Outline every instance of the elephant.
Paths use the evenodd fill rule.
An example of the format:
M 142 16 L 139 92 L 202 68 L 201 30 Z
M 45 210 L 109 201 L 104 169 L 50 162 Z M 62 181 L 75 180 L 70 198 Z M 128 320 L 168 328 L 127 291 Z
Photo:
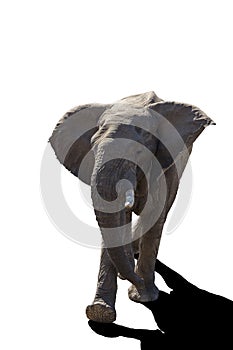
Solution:
M 66 113 L 56 126 L 49 141 L 59 161 L 73 174 L 85 183 L 91 186 L 91 196 L 96 217 L 102 236 L 102 245 L 97 288 L 93 303 L 87 307 L 86 312 L 88 318 L 94 321 L 108 323 L 114 322 L 116 315 L 115 305 L 117 289 L 117 276 L 129 281 L 131 285 L 128 290 L 129 298 L 136 302 L 150 302 L 158 299 L 159 291 L 154 282 L 154 269 L 164 224 L 176 196 L 180 180 L 192 150 L 193 143 L 207 126 L 215 123 L 202 111 L 193 105 L 162 100 L 152 91 L 127 97 L 110 104 L 90 104 L 79 106 Z M 136 225 L 132 225 L 132 213 L 137 215 Z M 137 252 L 139 256 L 136 267 L 134 257 Z

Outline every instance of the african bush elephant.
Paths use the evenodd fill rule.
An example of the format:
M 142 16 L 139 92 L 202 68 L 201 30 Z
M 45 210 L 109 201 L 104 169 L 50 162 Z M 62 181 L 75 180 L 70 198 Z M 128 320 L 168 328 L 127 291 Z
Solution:
M 129 298 L 134 301 L 141 302 L 152 301 L 158 299 L 158 290 L 154 283 L 154 268 L 163 227 L 169 210 L 176 196 L 180 179 L 192 149 L 193 143 L 207 125 L 214 124 L 210 118 L 198 108 L 188 104 L 162 101 L 154 92 L 150 92 L 128 97 L 109 105 L 93 104 L 77 107 L 66 114 L 58 123 L 50 139 L 51 144 L 60 162 L 70 171 L 91 187 L 93 205 L 103 240 L 97 290 L 93 304 L 87 307 L 87 315 L 90 320 L 108 323 L 116 319 L 115 302 L 117 287 L 117 274 L 131 282 L 133 286 L 129 287 Z M 131 224 L 133 211 L 139 218 L 133 230 Z M 134 264 L 134 252 L 139 252 L 139 258 L 136 268 Z

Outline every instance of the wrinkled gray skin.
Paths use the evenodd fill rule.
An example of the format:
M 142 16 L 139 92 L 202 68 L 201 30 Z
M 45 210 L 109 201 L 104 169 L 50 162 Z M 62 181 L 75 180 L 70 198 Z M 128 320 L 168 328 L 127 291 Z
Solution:
M 156 96 L 154 92 L 129 97 L 121 100 L 111 105 L 88 105 L 79 107 L 67 113 L 58 124 L 51 137 L 50 142 L 59 160 L 69 170 L 83 181 L 91 185 L 93 205 L 95 210 L 96 218 L 102 234 L 103 242 L 96 295 L 92 304 L 87 307 L 87 318 L 99 322 L 112 322 L 116 319 L 115 303 L 117 288 L 117 274 L 131 282 L 131 286 L 128 293 L 131 300 L 138 302 L 152 301 L 158 299 L 158 290 L 154 283 L 154 269 L 163 227 L 168 213 L 177 193 L 180 178 L 185 167 L 192 148 L 193 143 L 206 126 L 214 123 L 202 111 L 192 105 L 170 102 L 165 102 Z M 125 207 L 127 190 L 133 191 L 134 197 L 133 205 Z M 133 212 L 138 215 L 138 222 L 132 230 L 130 225 Z M 140 253 L 136 268 L 134 262 L 134 253 Z M 113 201 L 117 201 L 114 210 L 108 210 Z M 138 146 L 143 145 L 149 152 Z M 160 165 L 152 160 L 157 159 Z M 129 180 L 125 182 L 119 180 Z

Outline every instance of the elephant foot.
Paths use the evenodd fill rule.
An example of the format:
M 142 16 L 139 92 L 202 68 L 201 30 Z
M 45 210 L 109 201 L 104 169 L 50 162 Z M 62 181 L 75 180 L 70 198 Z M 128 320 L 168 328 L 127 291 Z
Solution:
M 103 323 L 111 323 L 115 321 L 116 319 L 116 313 L 115 309 L 104 302 L 98 301 L 99 302 L 95 302 L 91 305 L 87 306 L 86 311 L 87 318 L 93 321 Z
M 152 288 L 148 288 L 138 289 L 133 285 L 128 289 L 128 293 L 129 299 L 135 302 L 148 302 L 157 300 L 159 296 L 159 291 L 157 287 L 153 284 L 154 285 L 150 287 Z

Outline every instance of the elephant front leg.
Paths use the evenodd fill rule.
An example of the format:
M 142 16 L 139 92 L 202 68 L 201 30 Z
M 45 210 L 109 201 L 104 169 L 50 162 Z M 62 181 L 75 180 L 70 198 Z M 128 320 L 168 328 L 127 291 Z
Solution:
M 101 257 L 96 294 L 93 302 L 91 305 L 87 306 L 86 313 L 89 319 L 97 322 L 108 323 L 114 322 L 116 318 L 115 304 L 117 288 L 117 271 L 115 267 L 112 263 L 109 257 L 107 250 L 104 247 L 101 252 Z
M 162 231 L 164 220 L 161 219 L 147 232 L 141 237 L 139 244 L 139 256 L 136 268 L 136 273 L 143 279 L 144 283 L 144 288 L 138 290 L 133 284 L 129 289 L 129 298 L 136 302 L 147 302 L 157 300 L 159 295 L 159 291 L 154 282 L 155 276 L 154 272 L 155 268 L 155 264 L 158 252 Z
M 140 216 L 134 231 L 134 237 L 141 237 L 139 241 L 139 255 L 136 272 L 144 281 L 144 289 L 137 289 L 133 284 L 129 290 L 129 298 L 134 301 L 139 302 L 147 302 L 155 300 L 158 298 L 159 292 L 158 288 L 154 285 L 154 270 L 163 228 L 168 212 L 176 196 L 179 182 L 176 165 L 174 165 L 166 171 L 165 176 L 166 182 L 164 182 L 164 178 L 162 175 L 159 179 L 155 176 L 151 176 L 150 190 L 148 192 L 147 204 L 148 204 L 146 212 Z M 155 223 L 153 221 L 158 218 Z M 143 232 L 147 232 L 144 235 Z

